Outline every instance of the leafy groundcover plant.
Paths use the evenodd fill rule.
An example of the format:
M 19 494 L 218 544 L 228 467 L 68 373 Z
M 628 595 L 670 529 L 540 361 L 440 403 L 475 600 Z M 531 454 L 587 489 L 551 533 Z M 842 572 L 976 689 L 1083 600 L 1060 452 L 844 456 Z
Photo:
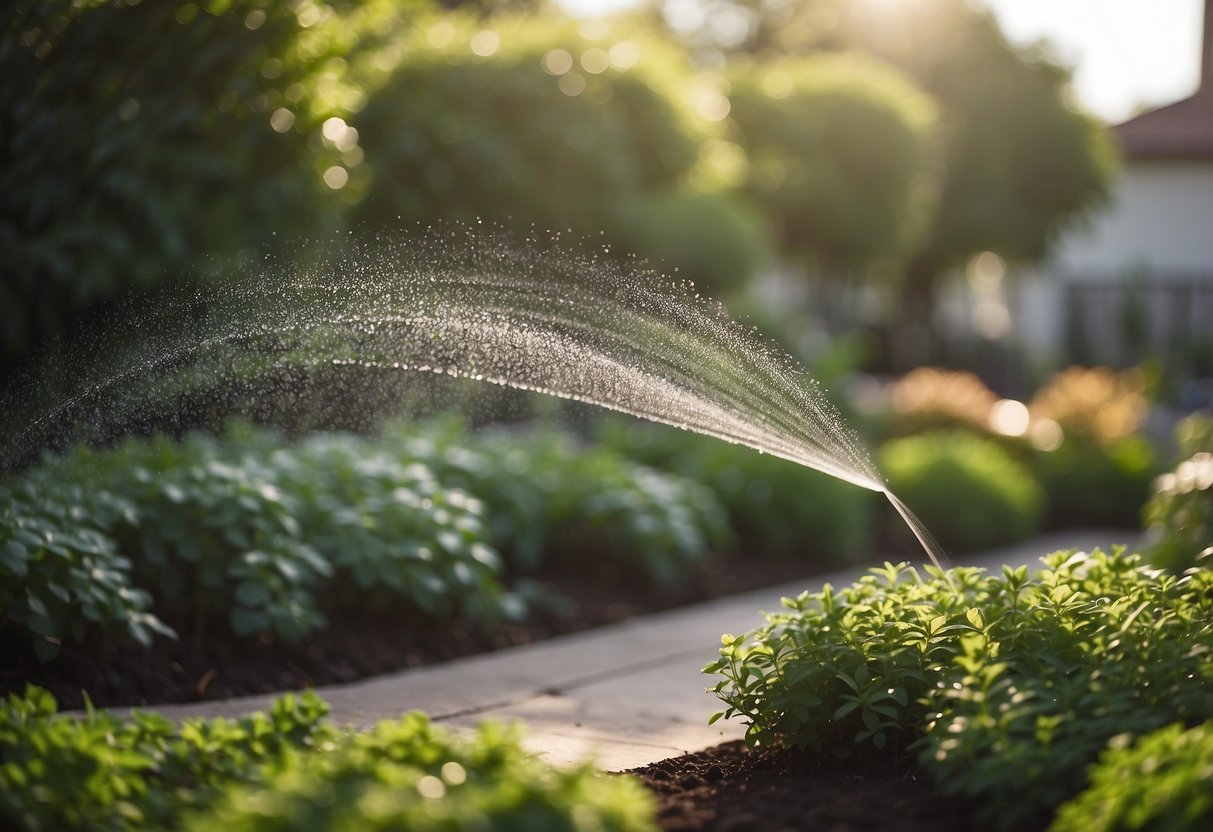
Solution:
M 926 578 L 909 566 L 886 564 L 839 593 L 827 584 L 821 592 L 785 599 L 786 611 L 769 615 L 767 625 L 741 637 L 723 636 L 720 658 L 704 670 L 722 677 L 713 689 L 727 707 L 715 718 L 739 716 L 751 723 L 746 737 L 751 744 L 782 743 L 842 757 L 858 751 L 895 754 L 926 771 L 943 793 L 971 798 L 979 821 L 1006 829 L 1043 826 L 1060 806 L 1088 786 L 1087 769 L 1113 740 L 1122 744 L 1170 725 L 1192 726 L 1213 718 L 1213 571 L 1193 570 L 1182 576 L 1144 567 L 1138 555 L 1060 552 L 1045 557 L 1045 569 L 1029 577 L 1026 567 L 993 575 L 971 567 L 943 572 L 928 567 Z M 1199 777 L 1207 765 L 1179 769 Z
M 353 610 L 405 609 L 437 622 L 459 618 L 483 629 L 525 617 L 534 605 L 548 600 L 531 575 L 555 563 L 613 563 L 638 582 L 675 584 L 729 538 L 724 511 L 710 490 L 692 481 L 632 463 L 613 451 L 581 451 L 565 436 L 543 431 L 472 438 L 458 423 L 414 423 L 392 426 L 379 438 L 320 432 L 292 442 L 271 431 L 236 425 L 220 437 L 192 433 L 179 442 L 163 437 L 132 439 L 108 450 L 79 449 L 0 482 L 0 621 L 28 638 L 43 660 L 52 659 L 63 642 L 79 642 L 92 632 L 149 646 L 155 634 L 202 637 L 223 628 L 238 638 L 266 634 L 297 642 Z
M 522 751 L 517 730 L 494 723 L 483 723 L 472 738 L 461 739 L 435 726 L 419 712 L 381 723 L 365 733 L 344 733 L 325 718 L 329 707 L 316 694 L 284 695 L 268 711 L 237 720 L 188 718 L 178 727 L 160 715 L 136 712 L 124 720 L 92 709 L 82 717 L 57 714 L 53 697 L 32 687 L 22 697 L 10 696 L 0 707 L 0 825 L 33 832 L 57 830 L 142 830 L 181 829 L 197 832 L 253 830 L 501 829 L 636 832 L 655 829 L 651 799 L 641 786 L 628 778 L 598 776 L 587 767 L 555 771 Z

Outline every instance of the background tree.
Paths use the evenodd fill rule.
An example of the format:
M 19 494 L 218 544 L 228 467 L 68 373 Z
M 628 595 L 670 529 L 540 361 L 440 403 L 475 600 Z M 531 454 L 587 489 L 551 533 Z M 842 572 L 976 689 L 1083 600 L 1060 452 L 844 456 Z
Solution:
M 489 20 L 447 14 L 415 28 L 392 46 L 397 60 L 362 112 L 353 120 L 368 179 L 353 216 L 368 227 L 449 219 L 491 219 L 524 233 L 530 228 L 594 237 L 619 254 L 630 251 L 659 260 L 659 265 L 719 288 L 748 277 L 761 254 L 762 240 L 755 219 L 733 204 L 730 193 L 704 186 L 702 147 L 712 132 L 711 122 L 692 106 L 690 93 L 697 84 L 680 50 L 631 26 L 599 27 L 588 36 L 563 18 L 500 17 Z
M 781 248 L 818 272 L 834 275 L 902 252 L 911 233 L 911 203 L 927 167 L 933 111 L 931 100 L 896 70 L 864 56 L 836 54 L 758 62 L 739 59 L 732 68 L 731 119 L 749 161 L 744 188 L 767 217 Z
M 269 235 L 268 231 L 317 228 L 325 223 L 319 170 L 324 164 L 308 142 L 319 73 L 341 48 L 339 41 L 317 40 L 309 30 L 322 24 L 319 6 L 240 0 L 200 5 L 182 2 L 51 2 L 18 2 L 0 25 L 0 289 L 0 363 L 62 330 L 66 321 L 98 302 L 157 281 L 202 254 L 225 255 Z
M 901 70 L 934 99 L 940 112 L 934 209 L 924 219 L 922 233 L 904 255 L 901 270 L 899 324 L 925 338 L 939 285 L 955 268 L 982 251 L 993 251 L 1011 262 L 1040 260 L 1063 230 L 1105 196 L 1115 165 L 1111 144 L 1101 123 L 1075 106 L 1068 88 L 1069 74 L 1040 47 L 1020 48 L 1007 43 L 990 13 L 961 0 L 910 3 L 879 9 L 843 0 L 707 0 L 702 15 L 679 15 L 679 4 L 656 0 L 653 13 L 673 32 L 696 49 L 730 55 L 787 56 L 852 49 L 863 50 Z M 911 364 L 932 358 L 929 352 L 911 357 Z

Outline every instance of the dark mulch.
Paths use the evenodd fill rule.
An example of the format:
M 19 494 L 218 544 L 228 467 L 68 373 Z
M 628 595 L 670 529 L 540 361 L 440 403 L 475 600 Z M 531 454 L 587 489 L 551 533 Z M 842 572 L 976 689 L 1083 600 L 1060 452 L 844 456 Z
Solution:
M 741 741 L 734 741 L 701 752 L 661 761 L 629 772 L 638 777 L 657 797 L 659 825 L 670 832 L 708 831 L 713 832 L 788 832 L 814 829 L 823 832 L 859 832 L 864 829 L 885 832 L 964 832 L 977 828 L 964 802 L 940 796 L 923 778 L 891 769 L 887 762 L 866 765 L 821 761 L 797 751 L 773 749 L 747 750 Z
M 691 579 L 673 587 L 650 587 L 631 577 L 611 573 L 607 563 L 595 573 L 553 573 L 543 577 L 573 602 L 542 613 L 522 624 L 503 626 L 491 632 L 479 632 L 459 619 L 439 626 L 408 611 L 365 613 L 330 621 L 332 626 L 297 645 L 267 639 L 238 639 L 225 634 L 222 622 L 212 622 L 204 638 L 196 638 L 188 622 L 174 621 L 171 614 L 163 616 L 182 634 L 180 642 L 161 638 L 150 651 L 133 644 L 114 646 L 98 638 L 82 645 L 68 645 L 52 663 L 40 665 L 24 639 L 0 632 L 0 695 L 23 690 L 28 681 L 51 690 L 63 707 L 81 707 L 85 690 L 97 706 L 145 705 L 196 701 L 354 681 L 368 676 L 523 644 L 628 618 L 636 615 L 801 578 L 810 584 L 814 566 L 801 560 L 716 558 L 702 565 Z

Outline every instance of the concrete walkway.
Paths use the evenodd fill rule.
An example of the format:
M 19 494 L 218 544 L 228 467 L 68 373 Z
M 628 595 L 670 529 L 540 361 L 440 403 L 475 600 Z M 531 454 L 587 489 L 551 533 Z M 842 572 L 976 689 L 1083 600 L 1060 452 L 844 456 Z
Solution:
M 716 657 L 720 634 L 745 632 L 763 623 L 760 612 L 779 609 L 781 597 L 817 589 L 827 581 L 838 587 L 850 583 L 866 571 L 862 567 L 626 621 L 525 646 L 374 678 L 352 684 L 319 688 L 339 723 L 361 728 L 416 708 L 455 730 L 467 730 L 484 718 L 525 721 L 527 729 L 526 747 L 558 766 L 593 759 L 603 770 L 621 770 L 702 749 L 743 736 L 744 725 L 727 723 L 706 724 L 719 702 L 705 691 L 710 679 L 699 670 Z M 1056 534 L 972 557 L 956 558 L 958 564 L 998 568 L 1002 563 L 1035 565 L 1042 555 L 1063 548 L 1090 549 L 1137 541 L 1126 531 L 1079 530 Z M 156 708 L 170 718 L 189 716 L 236 716 L 267 707 L 272 697 L 262 696 Z

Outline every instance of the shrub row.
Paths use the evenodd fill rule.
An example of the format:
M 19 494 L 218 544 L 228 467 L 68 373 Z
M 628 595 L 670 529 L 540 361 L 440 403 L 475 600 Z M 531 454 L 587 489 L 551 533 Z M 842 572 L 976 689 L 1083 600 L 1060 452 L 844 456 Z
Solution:
M 723 504 L 739 545 L 750 557 L 802 557 L 823 564 L 839 564 L 864 556 L 871 542 L 876 499 L 873 493 L 780 458 L 683 430 L 629 420 L 604 419 L 595 433 L 595 443 L 656 468 L 709 486 Z
M 922 368 L 904 377 L 890 391 L 891 412 L 884 432 L 892 435 L 880 453 L 892 488 L 921 516 L 947 549 L 968 551 L 1025 538 L 1045 527 L 1105 526 L 1126 527 L 1138 525 L 1158 467 L 1152 445 L 1139 433 L 1147 405 L 1139 373 L 1073 367 L 1055 377 L 1024 406 L 1002 401 L 972 374 Z M 1007 406 L 1022 412 L 1022 424 L 999 420 Z M 964 504 L 964 513 L 953 509 Z
M 38 654 L 49 660 L 64 640 L 81 640 L 94 626 L 148 645 L 155 634 L 173 634 L 162 617 L 200 637 L 218 619 L 238 637 L 266 633 L 296 640 L 323 626 L 331 613 L 402 605 L 437 619 L 457 616 L 482 626 L 525 615 L 536 585 L 515 579 L 549 567 L 556 558 L 607 561 L 634 580 L 675 582 L 728 535 L 721 510 L 708 488 L 602 453 L 583 451 L 553 434 L 471 440 L 455 425 L 393 427 L 381 441 L 340 434 L 317 434 L 288 445 L 274 433 L 237 427 L 221 440 L 194 433 L 179 443 L 168 439 L 132 440 L 104 452 L 80 449 L 0 485 L 0 604 L 6 620 L 32 635 Z
M 970 797 L 980 820 L 1006 829 L 1038 825 L 1087 786 L 1086 770 L 1115 737 L 1120 746 L 1171 725 L 1194 725 L 1213 718 L 1213 572 L 1197 569 L 1182 576 L 1143 567 L 1137 555 L 1058 552 L 1044 559 L 1046 569 L 1030 577 L 1025 567 L 991 575 L 970 567 L 944 573 L 929 567 L 927 579 L 905 565 L 887 565 L 838 593 L 827 584 L 821 592 L 784 600 L 788 610 L 769 616 L 767 625 L 741 637 L 724 636 L 721 657 L 704 670 L 722 676 L 713 689 L 727 707 L 718 717 L 741 716 L 750 723 L 746 736 L 751 744 L 784 743 L 842 756 L 864 749 L 912 755 L 944 793 Z M 1185 764 L 1158 773 L 1161 778 L 1176 770 L 1197 776 L 1203 768 Z
M 36 832 L 55 830 L 142 830 L 181 829 L 193 832 L 291 829 L 403 829 L 654 830 L 652 802 L 640 785 L 625 777 L 601 777 L 586 768 L 553 770 L 522 750 L 517 729 L 483 723 L 474 736 L 463 741 L 433 725 L 420 712 L 380 723 L 365 733 L 344 733 L 325 718 L 329 706 L 313 693 L 280 696 L 268 711 L 237 720 L 186 718 L 179 727 L 158 714 L 137 712 L 124 719 L 91 710 L 83 718 L 57 714 L 54 698 L 32 686 L 22 697 L 13 695 L 0 705 L 0 815 L 5 827 Z
M 1207 567 L 1213 557 L 1213 418 L 1193 416 L 1181 422 L 1176 431 L 1177 443 L 1182 460 L 1174 470 L 1159 477 L 1155 482 L 1155 493 L 1144 510 L 1144 518 L 1154 539 L 1149 556 L 1154 563 L 1176 572 L 1195 566 Z

